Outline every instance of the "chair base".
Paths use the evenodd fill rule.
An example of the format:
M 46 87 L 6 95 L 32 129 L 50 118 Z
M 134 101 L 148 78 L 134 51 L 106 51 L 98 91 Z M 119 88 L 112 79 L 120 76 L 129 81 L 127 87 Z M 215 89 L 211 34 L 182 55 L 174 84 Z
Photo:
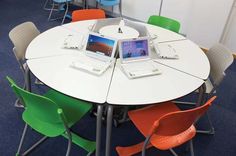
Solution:
M 19 97 L 15 102 L 14 105 L 15 107 L 20 108 L 24 108 L 24 106 L 25 105 L 21 104 Z

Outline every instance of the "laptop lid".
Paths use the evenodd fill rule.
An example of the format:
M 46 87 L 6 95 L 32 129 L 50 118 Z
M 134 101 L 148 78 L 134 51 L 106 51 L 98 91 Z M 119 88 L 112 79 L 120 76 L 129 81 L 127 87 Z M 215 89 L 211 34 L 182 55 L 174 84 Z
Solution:
M 119 55 L 122 63 L 126 62 L 127 61 L 134 61 L 146 59 L 150 59 L 149 41 L 149 38 L 147 37 L 139 37 L 141 38 L 136 38 L 124 40 L 120 40 L 119 45 Z
M 101 28 L 105 26 L 112 25 L 119 25 L 122 19 L 121 17 L 116 17 L 118 18 L 111 18 L 101 19 L 97 20 L 95 24 L 92 29 L 92 31 L 98 33 Z
M 130 20 L 124 19 L 125 26 L 129 26 L 129 27 L 133 28 L 139 32 L 139 37 L 149 37 L 150 36 L 148 31 L 145 25 L 140 24 L 136 22 Z
M 117 45 L 117 40 L 110 37 L 106 37 L 100 34 L 90 32 L 88 35 L 85 48 L 85 54 L 91 57 L 104 61 L 109 61 L 113 59 L 116 51 Z

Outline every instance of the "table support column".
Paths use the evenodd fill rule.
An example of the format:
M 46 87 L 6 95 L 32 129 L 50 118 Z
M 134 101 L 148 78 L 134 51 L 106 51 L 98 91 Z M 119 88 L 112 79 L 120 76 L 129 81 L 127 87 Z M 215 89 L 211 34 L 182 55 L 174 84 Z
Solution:
M 107 120 L 107 124 L 106 139 L 106 156 L 110 156 L 111 148 L 110 150 L 111 146 L 111 141 L 112 127 L 113 111 L 113 107 L 112 105 L 108 105 Z
M 98 104 L 97 109 L 97 119 L 96 123 L 97 121 L 96 125 L 97 123 L 96 130 L 96 156 L 100 156 L 101 142 L 101 135 L 102 117 L 103 109 L 103 105 Z
M 25 75 L 25 80 L 26 90 L 30 92 L 31 92 L 31 84 L 30 75 L 30 71 L 28 66 L 26 66 L 25 73 L 24 77 Z
M 199 93 L 198 100 L 196 104 L 196 108 L 197 107 L 201 105 L 205 103 L 203 102 L 206 102 L 205 95 L 206 90 L 206 86 L 204 82 L 203 84 L 199 89 Z

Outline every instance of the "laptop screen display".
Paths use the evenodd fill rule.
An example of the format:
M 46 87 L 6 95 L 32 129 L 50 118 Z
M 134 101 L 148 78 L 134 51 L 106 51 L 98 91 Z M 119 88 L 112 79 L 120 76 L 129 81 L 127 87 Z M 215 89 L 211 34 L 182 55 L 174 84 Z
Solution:
M 148 56 L 149 55 L 148 52 L 148 40 L 146 39 L 144 40 L 137 40 L 123 41 L 121 44 L 122 55 L 123 59 L 133 58 L 144 57 Z
M 89 33 L 88 42 L 87 40 L 86 50 L 92 52 L 102 55 L 106 56 L 111 57 L 113 50 L 113 49 L 115 45 L 115 41 L 110 39 L 99 36 L 94 35 L 90 34 Z

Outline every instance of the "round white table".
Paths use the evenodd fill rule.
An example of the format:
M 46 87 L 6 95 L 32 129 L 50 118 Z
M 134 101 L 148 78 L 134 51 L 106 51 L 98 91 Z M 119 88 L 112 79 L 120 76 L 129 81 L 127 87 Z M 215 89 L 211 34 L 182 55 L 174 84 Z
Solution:
M 82 38 L 88 33 L 95 21 L 96 20 L 88 20 L 90 21 L 85 21 L 70 23 L 50 29 L 41 34 L 32 41 L 27 49 L 26 54 L 27 64 L 31 72 L 40 80 L 45 84 L 50 87 L 67 95 L 80 99 L 99 104 L 98 105 L 97 127 L 96 138 L 97 145 L 96 156 L 100 155 L 101 135 L 101 122 L 103 107 L 104 104 L 108 104 L 107 126 L 106 149 L 106 156 L 110 155 L 110 142 L 112 126 L 113 105 L 143 105 L 157 103 L 175 99 L 186 95 L 200 87 L 208 77 L 210 69 L 209 61 L 204 53 L 197 45 L 178 34 L 152 25 L 145 24 L 150 34 L 157 36 L 157 41 L 161 44 L 169 44 L 175 49 L 179 56 L 179 59 L 173 60 L 158 59 L 154 51 L 152 51 L 152 57 L 157 63 L 163 74 L 136 79 L 128 79 L 120 69 L 120 63 L 119 58 L 115 64 L 111 67 L 101 76 L 95 76 L 70 67 L 71 63 L 74 61 L 83 59 L 84 55 L 82 51 L 75 49 L 66 49 L 62 48 L 63 40 L 69 35 L 74 35 Z

